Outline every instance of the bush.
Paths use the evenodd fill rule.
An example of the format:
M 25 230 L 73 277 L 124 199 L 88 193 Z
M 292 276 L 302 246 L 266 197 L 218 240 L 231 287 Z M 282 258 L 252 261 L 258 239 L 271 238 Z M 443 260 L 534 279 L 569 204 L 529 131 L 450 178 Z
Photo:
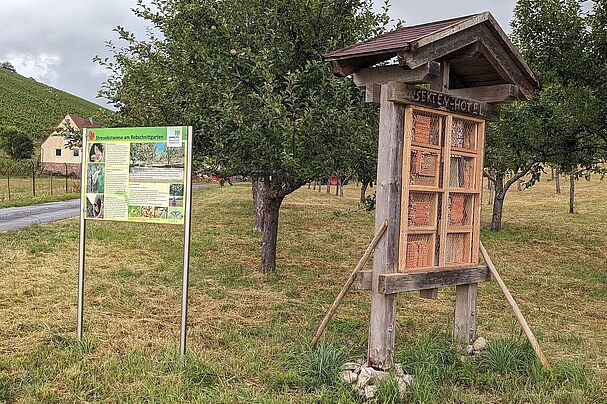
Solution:
M 22 160 L 31 158 L 33 151 L 33 147 L 34 147 L 32 139 L 27 135 L 19 130 L 18 128 L 10 126 L 0 127 L 0 147 L 4 150 L 7 155 L 16 160 Z

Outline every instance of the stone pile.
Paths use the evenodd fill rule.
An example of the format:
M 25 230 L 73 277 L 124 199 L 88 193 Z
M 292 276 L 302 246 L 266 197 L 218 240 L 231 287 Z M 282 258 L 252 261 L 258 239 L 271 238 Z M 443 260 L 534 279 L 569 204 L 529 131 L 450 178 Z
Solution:
M 405 374 L 401 366 L 396 364 L 393 373 L 379 370 L 373 368 L 359 363 L 352 362 L 342 365 L 342 371 L 340 374 L 340 378 L 349 384 L 363 396 L 368 399 L 373 398 L 377 389 L 377 383 L 393 375 L 397 383 L 400 392 L 404 393 L 413 382 L 412 376 Z

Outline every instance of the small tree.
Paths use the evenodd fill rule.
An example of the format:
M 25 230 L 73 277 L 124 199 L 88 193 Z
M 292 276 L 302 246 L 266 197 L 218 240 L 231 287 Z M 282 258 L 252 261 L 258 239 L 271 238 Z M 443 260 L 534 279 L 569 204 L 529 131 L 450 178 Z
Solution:
M 504 202 L 508 189 L 519 180 L 531 172 L 531 178 L 525 185 L 530 186 L 538 179 L 541 169 L 543 144 L 541 135 L 540 109 L 536 103 L 526 103 L 519 102 L 504 107 L 500 121 L 488 126 L 485 147 L 485 175 L 491 183 L 494 190 L 491 230 L 496 231 L 501 230 Z M 512 174 L 510 178 L 506 179 L 508 174 Z
M 1 63 L 0 64 L 0 68 L 11 71 L 15 73 L 17 73 L 16 69 L 10 62 L 6 61 Z
M 15 160 L 22 160 L 31 158 L 34 145 L 32 139 L 27 135 L 14 126 L 5 126 L 0 128 L 0 144 L 2 148 L 8 156 Z

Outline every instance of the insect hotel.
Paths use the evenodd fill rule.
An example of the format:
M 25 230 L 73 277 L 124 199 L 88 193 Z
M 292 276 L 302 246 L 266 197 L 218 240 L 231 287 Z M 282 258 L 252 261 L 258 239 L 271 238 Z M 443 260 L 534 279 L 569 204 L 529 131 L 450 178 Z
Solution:
M 456 286 L 453 338 L 461 345 L 471 344 L 476 339 L 476 304 L 478 283 L 489 280 L 491 271 L 479 262 L 480 207 L 486 121 L 498 120 L 499 104 L 530 99 L 538 84 L 536 76 L 489 12 L 470 16 L 397 29 L 367 41 L 333 52 L 326 57 L 334 74 L 341 77 L 352 76 L 356 85 L 365 90 L 367 102 L 379 104 L 380 117 L 376 207 L 376 230 L 384 226 L 386 230 L 375 246 L 372 271 L 360 271 L 357 275 L 357 287 L 371 291 L 372 299 L 368 349 L 369 365 L 383 370 L 392 367 L 395 338 L 396 297 L 400 292 L 419 291 L 422 297 L 436 298 L 439 287 Z

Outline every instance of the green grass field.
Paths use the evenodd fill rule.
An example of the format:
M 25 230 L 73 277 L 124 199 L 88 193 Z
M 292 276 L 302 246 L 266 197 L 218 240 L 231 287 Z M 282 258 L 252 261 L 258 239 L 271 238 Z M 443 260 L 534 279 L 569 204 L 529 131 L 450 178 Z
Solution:
M 80 179 L 67 178 L 67 194 L 65 177 L 57 176 L 52 177 L 46 173 L 41 175 L 36 175 L 35 181 L 36 195 L 33 196 L 32 177 L 10 177 L 10 199 L 9 192 L 8 182 L 6 177 L 0 178 L 0 208 L 15 206 L 23 206 L 69 199 L 79 198 Z
M 0 234 L 4 252 L 0 259 L 0 402 L 144 402 L 153 403 L 180 402 L 347 403 L 360 401 L 355 393 L 335 380 L 335 367 L 345 361 L 364 358 L 370 302 L 369 292 L 352 290 L 330 324 L 318 351 L 306 345 L 324 314 L 372 237 L 374 213 L 358 209 L 356 187 L 347 186 L 345 199 L 303 188 L 285 200 L 281 215 L 277 275 L 265 277 L 259 273 L 259 235 L 252 231 L 250 188 L 243 184 L 232 187 L 199 190 L 194 194 L 188 356 L 182 364 L 176 355 L 179 332 L 182 230 L 181 226 L 91 222 L 88 226 L 86 289 L 85 340 L 75 341 L 78 236 L 77 219 Z M 506 302 L 495 283 L 482 284 L 479 291 L 478 334 L 490 340 L 490 349 L 479 358 L 462 361 L 448 341 L 454 298 L 452 289 L 441 290 L 439 300 L 422 300 L 414 293 L 399 295 L 396 360 L 417 380 L 403 400 L 407 402 L 498 403 L 607 403 L 607 306 L 604 301 L 607 294 L 607 181 L 578 182 L 577 214 L 567 215 L 567 195 L 555 196 L 549 181 L 522 192 L 511 191 L 507 197 L 503 232 L 494 235 L 486 230 L 490 210 L 485 204 L 483 241 L 556 369 L 544 372 L 534 361 L 528 347 L 519 341 L 520 331 Z M 392 387 L 388 382 L 380 388 L 376 402 L 400 402 Z

